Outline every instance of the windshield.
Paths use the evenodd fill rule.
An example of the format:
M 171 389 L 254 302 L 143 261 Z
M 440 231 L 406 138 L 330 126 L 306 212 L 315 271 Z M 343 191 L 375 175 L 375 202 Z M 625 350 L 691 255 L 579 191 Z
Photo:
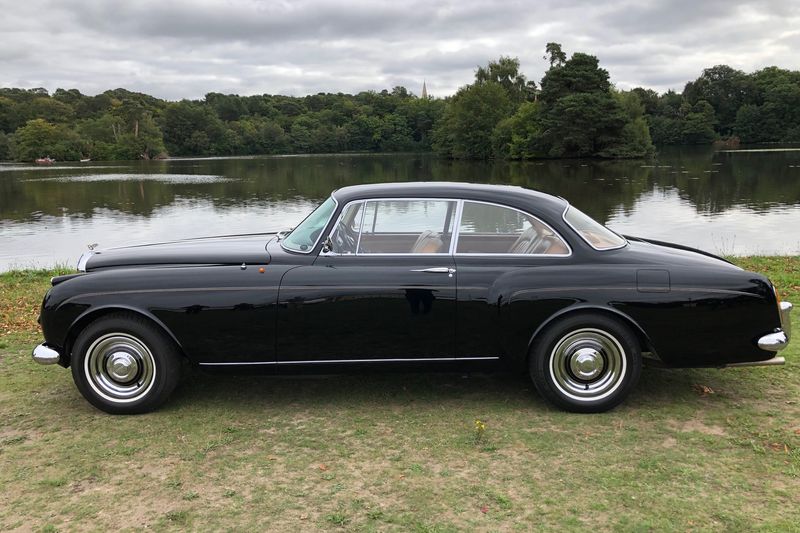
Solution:
M 316 243 L 322 231 L 336 208 L 336 202 L 331 197 L 319 206 L 285 237 L 281 242 L 282 246 L 287 249 L 300 252 L 308 252 L 312 250 Z
M 584 240 L 594 248 L 598 250 L 606 250 L 623 247 L 627 241 L 623 238 L 599 223 L 587 215 L 575 208 L 570 206 L 564 214 L 564 219 Z

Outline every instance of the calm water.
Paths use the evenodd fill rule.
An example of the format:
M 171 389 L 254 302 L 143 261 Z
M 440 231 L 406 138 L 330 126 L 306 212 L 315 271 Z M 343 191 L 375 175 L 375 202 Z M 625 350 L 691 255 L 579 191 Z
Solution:
M 555 161 L 524 163 L 451 162 L 426 155 L 348 155 L 206 159 L 113 163 L 90 163 L 48 167 L 0 164 L 0 269 L 73 263 L 88 245 L 97 243 L 102 247 L 203 236 L 276 230 L 295 225 L 336 187 L 369 182 L 432 180 L 515 184 L 559 195 L 619 232 L 677 242 L 724 254 L 800 254 L 800 148 L 782 150 L 719 152 L 702 148 L 662 151 L 653 161 Z

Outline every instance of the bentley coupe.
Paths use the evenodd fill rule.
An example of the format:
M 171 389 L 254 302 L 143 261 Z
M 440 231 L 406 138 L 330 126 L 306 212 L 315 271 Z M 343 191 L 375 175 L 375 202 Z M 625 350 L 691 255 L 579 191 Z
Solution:
M 603 412 L 619 404 L 634 389 L 644 363 L 673 367 L 716 367 L 784 364 L 776 353 L 789 343 L 791 303 L 783 302 L 767 277 L 744 270 L 717 256 L 684 246 L 614 233 L 559 197 L 511 186 L 424 182 L 349 186 L 337 190 L 293 229 L 281 232 L 217 237 L 89 251 L 80 256 L 77 273 L 53 278 L 42 304 L 40 320 L 45 341 L 32 351 L 35 362 L 69 367 L 78 390 L 93 406 L 110 413 L 143 413 L 157 408 L 174 390 L 184 361 L 210 371 L 284 373 L 313 372 L 334 373 L 357 369 L 487 370 L 501 368 L 528 373 L 540 395 L 559 408 L 580 412 Z

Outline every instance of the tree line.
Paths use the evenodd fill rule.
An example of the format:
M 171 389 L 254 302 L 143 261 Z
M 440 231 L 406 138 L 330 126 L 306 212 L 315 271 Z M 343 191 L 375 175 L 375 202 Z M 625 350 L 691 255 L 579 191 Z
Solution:
M 52 95 L 45 89 L 0 88 L 0 158 L 27 161 L 46 156 L 61 160 L 124 160 L 176 156 L 214 156 L 305 153 L 435 151 L 445 157 L 461 159 L 523 159 L 573 157 L 631 158 L 648 155 L 656 144 L 706 144 L 719 139 L 737 138 L 744 142 L 800 142 L 800 72 L 770 67 L 748 74 L 723 65 L 705 69 L 699 78 L 687 83 L 682 93 L 660 93 L 639 87 L 629 91 L 617 90 L 595 56 L 576 51 L 569 59 L 558 43 L 548 43 L 544 55 L 550 66 L 539 84 L 525 77 L 516 58 L 502 57 L 476 70 L 474 82 L 459 89 L 455 95 L 444 98 L 418 97 L 404 87 L 355 94 L 327 93 L 297 97 L 270 95 L 243 96 L 208 93 L 203 99 L 172 102 L 124 89 L 109 90 L 93 97 L 74 90 L 57 89 Z

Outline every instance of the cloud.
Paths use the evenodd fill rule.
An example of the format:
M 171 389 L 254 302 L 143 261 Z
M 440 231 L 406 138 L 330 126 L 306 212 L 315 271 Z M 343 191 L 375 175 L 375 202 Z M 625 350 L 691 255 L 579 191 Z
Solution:
M 213 1 L 30 0 L 6 6 L 0 24 L 0 86 L 76 88 L 89 95 L 120 86 L 170 99 L 199 98 L 208 92 L 292 94 L 390 89 L 400 83 L 418 94 L 424 79 L 433 95 L 446 96 L 473 79 L 474 68 L 502 55 L 517 56 L 527 77 L 538 82 L 548 65 L 542 58 L 546 42 L 559 41 L 568 53 L 581 51 L 597 55 L 618 88 L 645 86 L 657 90 L 682 89 L 685 82 L 697 77 L 705 67 L 723 63 L 748 71 L 772 65 L 800 70 L 800 56 L 796 54 L 800 23 L 800 4 L 794 0 L 741 2 L 734 0 L 656 2 L 643 0 L 510 2 L 461 1 L 353 2 L 347 3 L 324 0 L 241 0 Z

